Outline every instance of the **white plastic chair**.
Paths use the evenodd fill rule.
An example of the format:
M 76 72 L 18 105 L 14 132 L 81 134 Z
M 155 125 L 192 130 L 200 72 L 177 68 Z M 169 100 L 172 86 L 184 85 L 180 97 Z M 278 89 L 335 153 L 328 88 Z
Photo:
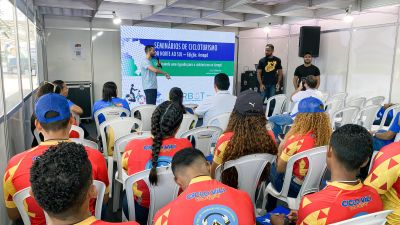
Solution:
M 72 113 L 73 115 L 77 126 L 79 126 L 81 121 L 80 118 L 80 116 L 78 114 L 74 113 Z
M 311 193 L 318 192 L 320 187 L 320 182 L 325 172 L 326 168 L 326 160 L 327 146 L 323 146 L 315 148 L 296 154 L 289 158 L 286 168 L 282 189 L 279 193 L 271 183 L 268 184 L 264 198 L 266 198 L 266 193 L 270 194 L 276 198 L 281 200 L 287 203 L 290 209 L 298 210 L 302 196 Z M 309 167 L 298 195 L 297 198 L 288 197 L 289 188 L 293 175 L 293 169 L 294 163 L 298 160 L 303 158 L 307 158 L 309 162 Z
M 380 125 L 378 126 L 373 125 L 371 129 L 374 130 L 388 130 L 389 128 L 393 123 L 396 116 L 400 111 L 400 104 L 396 104 L 398 105 L 393 105 L 385 110 L 383 115 L 382 118 Z M 393 116 L 392 120 L 389 125 L 390 126 L 385 126 L 386 121 L 388 117 L 389 112 L 392 111 L 393 109 Z
M 180 137 L 180 135 L 184 133 L 185 132 L 186 132 L 193 128 L 192 127 L 192 125 L 194 125 L 193 127 L 195 127 L 197 123 L 198 119 L 198 116 L 187 113 L 188 114 L 184 114 L 183 117 L 182 123 L 181 123 L 179 128 L 175 136 L 176 137 Z
M 373 151 L 372 157 L 371 158 L 369 167 L 368 171 L 368 175 L 370 173 L 374 162 L 376 155 L 380 152 L 378 151 Z
M 365 225 L 385 225 L 387 221 L 387 219 L 386 217 L 394 211 L 392 210 L 384 210 L 386 211 L 375 212 L 377 213 L 372 213 L 367 215 L 361 216 L 347 220 L 332 224 L 330 225 L 356 225 L 360 224 Z
M 327 101 L 325 105 L 326 111 L 331 119 L 333 118 L 333 114 L 337 111 L 343 108 L 344 102 L 344 100 L 340 99 L 334 99 L 336 100 L 331 100 Z
M 132 130 L 141 131 L 143 123 L 139 120 L 131 117 L 121 117 L 119 118 L 115 118 L 111 120 L 105 121 L 99 127 L 100 131 L 100 135 L 102 140 L 103 150 L 103 156 L 107 159 L 108 171 L 109 178 L 112 182 L 113 174 L 113 162 L 116 161 L 116 155 L 114 150 L 113 156 L 109 156 L 108 150 L 108 146 L 106 132 L 105 130 L 112 131 L 114 139 L 113 147 L 116 140 L 126 135 L 131 133 Z M 110 198 L 112 191 L 112 183 L 111 181 L 110 190 Z
M 155 110 L 157 106 L 155 105 L 142 105 L 140 106 L 134 107 L 131 111 L 131 115 L 136 118 L 140 116 L 140 120 L 143 122 L 143 126 L 142 130 L 145 131 L 151 131 L 151 121 L 152 115 Z M 141 115 L 136 115 L 136 114 L 140 114 Z
M 353 123 L 357 116 L 359 111 L 359 108 L 357 107 L 346 107 L 342 109 L 337 111 L 333 114 L 331 119 L 332 127 L 333 128 L 340 127 L 344 125 Z
M 347 107 L 356 107 L 360 108 L 363 107 L 366 101 L 366 98 L 364 97 L 359 97 L 361 98 L 357 98 L 347 101 L 346 104 Z
M 379 110 L 381 106 L 379 105 L 371 105 L 361 108 L 360 111 L 359 111 L 355 121 L 353 122 L 362 126 L 368 130 L 371 130 L 373 123 Z
M 383 103 L 385 99 L 385 97 L 383 96 L 378 96 L 374 97 L 367 99 L 365 103 L 364 102 L 364 106 L 375 105 L 381 106 Z
M 229 168 L 234 167 L 236 168 L 238 175 L 238 187 L 239 189 L 247 192 L 252 200 L 253 204 L 255 204 L 255 194 L 257 187 L 257 185 L 260 179 L 261 175 L 268 163 L 272 164 L 275 161 L 276 157 L 275 155 L 267 154 L 253 154 L 251 155 L 244 156 L 237 159 L 228 161 L 223 164 L 219 165 L 216 169 L 215 174 L 215 179 L 221 182 L 221 176 L 222 172 Z
M 129 220 L 132 221 L 136 220 L 134 199 L 133 190 L 133 184 L 139 181 L 142 180 L 147 184 L 150 194 L 150 204 L 148 218 L 148 224 L 151 225 L 154 216 L 157 211 L 176 198 L 178 196 L 179 186 L 175 183 L 174 178 L 172 171 L 170 167 L 158 167 L 157 172 L 158 180 L 157 185 L 151 185 L 148 179 L 150 170 L 146 170 L 135 174 L 129 177 L 128 178 L 125 183 L 129 212 Z
M 282 113 L 284 109 L 287 98 L 285 94 L 281 94 L 270 97 L 270 98 L 265 100 L 263 104 L 267 104 L 266 109 L 266 117 L 269 118 L 268 113 L 269 115 L 270 108 L 272 107 L 271 103 L 274 99 L 275 101 L 275 105 L 273 110 L 271 116 L 275 115 L 282 114 Z
M 39 145 L 41 142 L 42 142 L 40 136 L 40 132 L 35 128 L 33 132 L 34 136 L 34 137 L 36 140 Z
M 95 142 L 85 139 L 81 138 L 83 139 L 77 138 L 71 138 L 68 140 L 72 140 L 71 141 L 76 143 L 81 144 L 84 146 L 89 147 L 93 149 L 99 150 L 98 144 Z
M 227 113 L 223 113 L 210 119 L 206 125 L 207 126 L 215 126 L 219 127 L 223 130 L 227 130 L 226 129 L 228 125 L 231 113 L 232 112 L 225 112 Z
M 13 199 L 15 203 L 20 214 L 24 224 L 27 225 L 31 225 L 30 220 L 28 214 L 25 209 L 24 202 L 24 200 L 31 196 L 30 193 L 31 187 L 27 187 L 27 188 L 21 190 L 14 194 Z M 100 220 L 101 218 L 102 207 L 104 195 L 105 194 L 106 186 L 103 182 L 95 180 L 93 180 L 93 184 L 96 188 L 97 192 L 96 202 L 95 209 L 95 217 Z
M 103 115 L 105 119 L 105 121 L 123 116 L 124 115 L 126 115 L 128 118 L 130 114 L 130 111 L 122 107 L 106 107 L 108 108 L 104 108 L 97 111 L 94 115 L 95 122 L 97 131 L 97 135 L 101 135 L 100 134 L 99 126 L 100 128 L 99 119 L 99 115 Z
M 191 142 L 194 138 L 195 144 L 195 148 L 199 149 L 206 156 L 210 155 L 210 153 L 213 154 L 213 149 L 219 137 L 223 132 L 223 131 L 220 127 L 212 126 L 208 126 L 204 127 L 201 127 L 190 130 L 184 133 L 179 137 L 182 138 L 190 138 Z
M 114 150 L 116 157 L 117 167 L 117 171 L 115 175 L 115 180 L 113 196 L 113 212 L 117 212 L 115 211 L 118 210 L 120 197 L 121 185 L 123 186 L 128 176 L 126 172 L 123 170 L 122 165 L 122 155 L 124 152 L 127 144 L 134 139 L 142 139 L 152 137 L 151 132 L 149 131 L 145 131 L 143 132 L 137 132 L 126 135 L 120 138 L 115 141 Z
M 81 127 L 74 125 L 72 125 L 70 131 L 70 133 L 73 131 L 77 132 L 79 135 L 79 139 L 84 139 L 84 131 Z
M 329 93 L 322 92 L 322 99 L 321 99 L 324 104 L 325 104 L 329 97 Z
M 333 95 L 330 96 L 327 101 L 330 102 L 328 101 L 340 100 L 345 101 L 346 98 L 348 94 L 345 92 L 341 92 L 337 93 Z
M 185 109 L 186 108 L 189 108 L 193 110 L 194 111 L 196 107 L 197 109 L 198 105 L 199 104 L 184 104 Z

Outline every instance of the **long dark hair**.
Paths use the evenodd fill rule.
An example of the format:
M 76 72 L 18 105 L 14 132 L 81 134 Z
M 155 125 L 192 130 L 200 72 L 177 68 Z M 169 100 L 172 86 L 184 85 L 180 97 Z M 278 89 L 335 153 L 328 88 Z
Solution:
M 109 81 L 109 82 L 104 83 L 102 93 L 102 97 L 103 101 L 108 102 L 110 102 L 111 101 L 113 97 L 117 97 L 117 85 L 113 82 Z
M 170 101 L 171 101 L 177 104 L 182 108 L 184 114 L 185 112 L 186 114 L 186 110 L 183 104 L 183 93 L 181 89 L 177 87 L 173 87 L 170 91 L 169 93 L 169 97 Z
M 152 152 L 152 167 L 149 176 L 149 180 L 151 184 L 156 185 L 158 180 L 157 175 L 157 169 L 159 154 L 161 150 L 163 138 L 164 139 L 167 137 L 173 136 L 180 125 L 183 119 L 183 113 L 179 105 L 171 101 L 166 101 L 159 105 L 155 110 L 152 115 L 151 122 L 151 132 L 153 137 Z
M 53 93 L 60 94 L 61 92 L 61 88 L 57 85 L 50 82 L 45 81 L 39 88 L 36 94 L 36 99 L 37 99 L 44 95 L 49 93 Z

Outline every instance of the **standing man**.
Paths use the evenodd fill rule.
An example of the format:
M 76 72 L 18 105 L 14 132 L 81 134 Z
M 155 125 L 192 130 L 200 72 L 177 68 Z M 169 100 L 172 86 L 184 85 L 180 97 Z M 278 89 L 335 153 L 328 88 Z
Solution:
M 151 61 L 151 59 L 155 57 L 156 53 L 155 48 L 153 45 L 146 45 L 145 48 L 146 57 L 143 61 L 141 67 L 141 69 L 142 83 L 146 98 L 146 104 L 150 104 L 154 105 L 156 104 L 157 94 L 157 74 L 163 74 L 168 79 L 170 79 L 170 75 L 167 73 L 161 70 L 154 67 Z M 161 67 L 161 65 L 158 61 L 158 66 L 156 67 Z
M 311 75 L 315 76 L 317 83 L 316 89 L 318 89 L 320 85 L 320 72 L 319 68 L 312 64 L 312 56 L 311 52 L 306 52 L 303 57 L 304 60 L 304 64 L 297 67 L 294 74 L 293 81 L 294 88 L 297 89 L 302 81 L 304 79 L 308 76 Z
M 273 56 L 274 48 L 273 44 L 267 44 L 265 50 L 265 57 L 259 60 L 257 71 L 257 77 L 260 87 L 260 89 L 263 94 L 263 98 L 269 98 L 275 95 L 276 91 L 280 89 L 280 85 L 283 77 L 281 61 L 278 57 Z

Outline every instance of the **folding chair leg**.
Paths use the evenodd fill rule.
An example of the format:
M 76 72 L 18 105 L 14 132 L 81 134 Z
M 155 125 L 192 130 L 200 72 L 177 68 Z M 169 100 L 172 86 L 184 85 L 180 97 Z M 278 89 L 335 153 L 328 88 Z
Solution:
M 113 197 L 113 210 L 114 214 L 120 207 L 119 205 L 120 203 L 120 196 L 122 185 L 116 180 L 114 180 L 114 184 Z

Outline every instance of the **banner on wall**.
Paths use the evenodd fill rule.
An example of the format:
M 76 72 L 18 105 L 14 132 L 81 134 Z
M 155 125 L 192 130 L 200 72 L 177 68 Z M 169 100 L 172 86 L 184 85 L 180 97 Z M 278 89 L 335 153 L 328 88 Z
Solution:
M 169 90 L 173 87 L 177 87 L 181 88 L 184 94 L 184 103 L 191 103 L 198 104 L 205 98 L 215 94 L 213 85 L 214 81 L 214 76 L 219 73 L 226 73 L 230 78 L 231 85 L 233 80 L 234 66 L 235 34 L 230 32 L 220 32 L 174 29 L 156 28 L 129 26 L 121 26 L 121 57 L 122 91 L 123 95 L 129 103 L 131 108 L 138 105 L 145 104 L 145 96 L 142 87 L 141 71 L 140 66 L 145 58 L 145 54 L 144 49 L 146 45 L 154 45 L 158 56 L 162 65 L 162 70 L 170 74 L 172 79 L 168 80 L 163 76 L 157 76 L 158 87 L 157 100 L 158 104 L 168 99 Z M 152 60 L 156 68 L 156 61 Z

